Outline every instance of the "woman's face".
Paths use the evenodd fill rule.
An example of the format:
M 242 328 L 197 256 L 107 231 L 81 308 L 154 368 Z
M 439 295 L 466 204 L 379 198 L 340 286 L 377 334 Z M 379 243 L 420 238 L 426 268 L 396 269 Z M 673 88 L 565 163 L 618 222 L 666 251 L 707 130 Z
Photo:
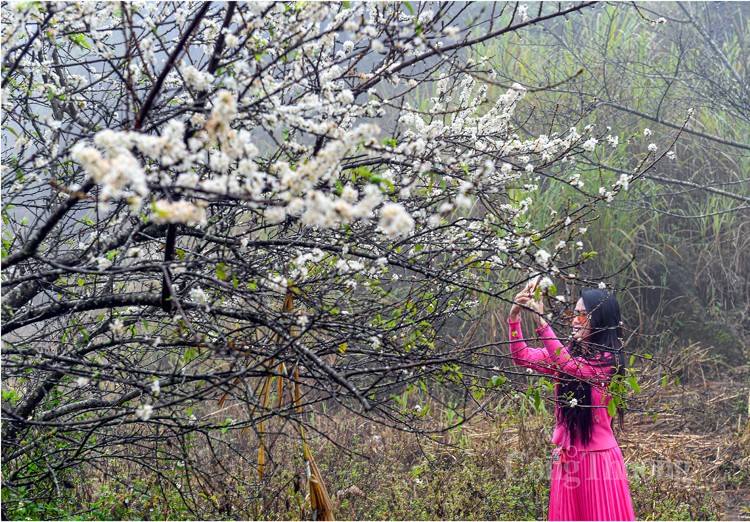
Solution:
M 589 327 L 590 323 L 590 317 L 586 310 L 583 299 L 582 298 L 577 301 L 575 308 L 575 314 L 572 322 L 573 334 L 573 338 L 579 340 L 585 340 L 590 335 L 590 331 Z

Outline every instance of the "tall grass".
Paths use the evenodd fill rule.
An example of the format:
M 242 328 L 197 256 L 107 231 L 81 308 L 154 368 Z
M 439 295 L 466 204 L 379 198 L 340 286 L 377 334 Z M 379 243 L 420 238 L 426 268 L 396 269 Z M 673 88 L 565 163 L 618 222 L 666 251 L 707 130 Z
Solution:
M 707 79 L 693 74 L 701 65 L 702 39 L 685 37 L 690 27 L 653 26 L 638 12 L 628 5 L 602 5 L 580 17 L 518 33 L 486 45 L 477 54 L 492 57 L 492 65 L 499 77 L 533 87 L 557 84 L 572 77 L 558 87 L 528 94 L 526 110 L 517 115 L 529 134 L 550 133 L 565 122 L 575 122 L 580 128 L 591 123 L 599 134 L 617 133 L 621 145 L 603 150 L 588 161 L 572 166 L 589 186 L 614 179 L 620 171 L 631 171 L 636 157 L 653 140 L 663 152 L 678 131 L 612 107 L 610 101 L 662 119 L 680 122 L 690 106 L 696 109 L 690 128 L 731 141 L 745 141 L 750 134 L 750 121 L 738 111 L 731 112 L 723 105 L 698 96 L 708 88 Z M 586 268 L 592 276 L 611 275 L 607 282 L 620 290 L 630 331 L 647 335 L 671 330 L 677 337 L 686 332 L 672 326 L 678 321 L 695 321 L 700 314 L 731 328 L 750 330 L 750 250 L 747 237 L 750 220 L 748 205 L 725 195 L 690 186 L 670 184 L 643 179 L 609 206 L 603 206 L 597 219 L 588 225 L 587 247 L 598 252 Z M 750 185 L 745 178 L 750 166 L 750 155 L 744 150 L 684 133 L 677 139 L 675 160 L 664 159 L 650 174 L 705 186 L 749 198 Z M 547 188 L 534 194 L 538 212 L 530 214 L 532 220 L 549 219 L 549 210 L 563 211 L 561 207 L 576 196 L 562 188 Z M 740 18 L 723 24 L 724 36 L 723 50 L 728 57 L 740 57 L 747 40 L 748 22 Z M 642 337 L 649 351 L 671 345 L 674 335 L 654 346 L 649 337 Z M 499 94 L 501 87 L 490 88 L 490 99 Z M 717 341 L 714 335 L 699 340 L 709 344 Z M 742 71 L 743 62 L 738 59 L 733 64 Z

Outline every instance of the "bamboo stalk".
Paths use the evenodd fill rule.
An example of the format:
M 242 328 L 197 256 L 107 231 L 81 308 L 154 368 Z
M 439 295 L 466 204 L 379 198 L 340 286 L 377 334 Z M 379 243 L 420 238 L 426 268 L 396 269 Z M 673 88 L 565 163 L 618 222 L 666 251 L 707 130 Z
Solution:
M 318 520 L 331 521 L 335 520 L 333 510 L 333 505 L 324 483 L 322 476 L 313 457 L 306 440 L 304 429 L 300 422 L 297 427 L 302 441 L 303 451 L 303 455 L 308 482 L 308 487 L 312 512 L 313 512 L 313 520 Z M 299 372 L 298 367 L 295 367 L 295 406 L 298 414 L 302 415 L 301 392 L 299 384 Z

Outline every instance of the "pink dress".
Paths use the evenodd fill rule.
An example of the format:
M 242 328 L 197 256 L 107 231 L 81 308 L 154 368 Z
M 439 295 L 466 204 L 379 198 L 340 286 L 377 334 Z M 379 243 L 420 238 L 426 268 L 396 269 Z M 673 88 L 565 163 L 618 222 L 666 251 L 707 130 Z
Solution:
M 552 442 L 557 446 L 553 454 L 553 464 L 548 520 L 635 520 L 623 456 L 612 431 L 612 417 L 608 414 L 607 405 L 610 400 L 606 390 L 613 368 L 598 364 L 581 357 L 571 357 L 567 348 L 562 345 L 549 325 L 536 330 L 545 348 L 529 348 L 525 342 L 519 321 L 513 322 L 509 318 L 510 348 L 513 361 L 518 365 L 546 374 L 575 377 L 591 382 L 594 423 L 591 440 L 588 444 L 571 445 L 569 432 L 563 424 L 557 423 Z

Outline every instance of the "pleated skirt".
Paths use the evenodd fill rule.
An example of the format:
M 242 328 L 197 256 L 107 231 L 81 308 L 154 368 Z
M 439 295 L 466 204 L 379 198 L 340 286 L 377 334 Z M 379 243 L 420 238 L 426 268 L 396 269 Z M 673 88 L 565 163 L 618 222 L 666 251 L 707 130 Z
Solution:
M 619 446 L 607 450 L 587 452 L 571 452 L 558 454 L 553 462 L 548 520 L 585 520 L 596 521 L 635 520 L 630 491 L 623 456 Z

